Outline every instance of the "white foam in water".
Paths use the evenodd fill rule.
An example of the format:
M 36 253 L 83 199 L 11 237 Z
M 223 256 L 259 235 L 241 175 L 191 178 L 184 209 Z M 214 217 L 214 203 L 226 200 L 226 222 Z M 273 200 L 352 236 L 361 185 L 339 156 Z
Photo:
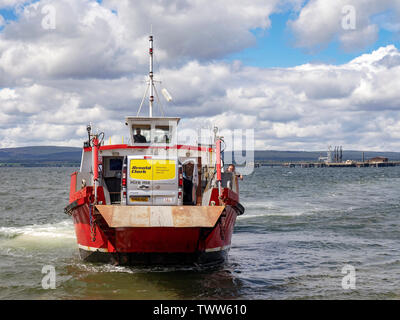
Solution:
M 269 209 L 273 209 L 277 208 L 277 205 L 275 205 L 271 202 L 244 202 L 243 205 L 247 208 L 254 208 Z
M 275 203 L 268 201 L 270 202 L 256 202 L 242 203 L 245 208 L 245 214 L 238 217 L 239 220 L 250 219 L 259 217 L 272 216 L 298 216 L 310 213 L 309 210 L 305 209 L 304 210 L 298 209 L 297 211 L 291 206 L 284 205 L 279 203 Z M 285 211 L 286 208 L 289 211 Z
M 98 265 L 94 265 L 86 263 L 78 263 L 73 265 L 83 271 L 91 273 L 118 273 L 139 274 L 149 272 L 154 273 L 159 272 L 157 273 L 180 271 L 192 271 L 196 269 L 196 267 L 190 266 L 152 266 L 148 267 L 144 266 L 140 267 L 136 267 L 120 266 L 108 264 Z
M 119 273 L 127 273 L 131 274 L 135 273 L 135 270 L 131 268 L 123 266 L 119 266 L 107 264 L 101 265 L 95 265 L 82 263 L 78 263 L 74 266 L 84 271 L 92 273 L 102 273 L 100 272 L 108 273 L 112 272 Z
M 267 212 L 259 214 L 254 214 L 245 212 L 245 214 L 238 217 L 237 219 L 240 220 L 250 219 L 259 217 L 274 216 L 299 216 L 308 213 L 301 211 L 297 212 Z
M 34 225 L 30 225 L 19 227 L 0 227 L 0 238 L 12 239 L 16 238 L 20 239 L 22 238 L 26 239 L 28 238 L 33 239 L 35 238 L 39 240 L 40 238 L 51 239 L 75 239 L 74 227 L 72 221 L 66 220 L 58 223 L 52 224 Z

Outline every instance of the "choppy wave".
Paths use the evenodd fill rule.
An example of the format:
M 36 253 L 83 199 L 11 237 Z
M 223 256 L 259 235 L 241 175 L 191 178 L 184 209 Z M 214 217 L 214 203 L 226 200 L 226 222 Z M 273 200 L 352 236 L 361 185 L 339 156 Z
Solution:
M 128 267 L 108 264 L 100 265 L 99 265 L 87 263 L 76 263 L 75 262 L 74 267 L 78 269 L 82 272 L 95 273 L 101 273 L 105 272 L 106 273 L 110 272 L 123 273 L 127 273 L 131 274 L 135 273 L 133 269 Z
M 74 263 L 74 268 L 77 268 L 80 272 L 97 273 L 123 273 L 132 274 L 155 273 L 183 272 L 196 272 L 196 271 L 200 272 L 213 270 L 219 268 L 219 266 L 186 266 L 182 265 L 158 266 L 122 266 L 107 264 L 97 265 L 99 264 L 83 263 Z
M 18 227 L 0 227 L 0 239 L 30 238 L 32 239 L 36 238 L 38 239 L 42 238 L 49 239 L 75 239 L 75 237 L 72 220 L 67 220 L 52 224 L 30 225 Z
M 251 219 L 259 217 L 276 216 L 295 216 L 308 215 L 323 211 L 329 209 L 325 207 L 321 206 L 303 204 L 302 206 L 288 205 L 288 203 L 282 203 L 269 201 L 263 202 L 257 201 L 259 202 L 250 202 L 242 203 L 245 208 L 245 214 L 237 218 L 240 220 Z

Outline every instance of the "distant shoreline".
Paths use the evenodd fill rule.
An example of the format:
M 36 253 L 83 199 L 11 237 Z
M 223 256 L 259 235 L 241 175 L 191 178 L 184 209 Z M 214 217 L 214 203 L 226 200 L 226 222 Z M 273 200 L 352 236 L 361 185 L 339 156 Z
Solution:
M 0 149 L 0 168 L 3 167 L 79 167 L 82 154 L 82 148 L 72 147 L 44 146 L 34 146 L 30 147 L 5 148 Z M 292 162 L 309 161 L 316 162 L 319 157 L 326 157 L 327 151 L 289 151 L 267 150 L 258 150 L 254 152 L 254 162 L 264 161 L 279 162 Z M 361 161 L 363 156 L 367 160 L 374 157 L 386 157 L 391 161 L 400 161 L 400 152 L 387 152 L 365 151 L 343 150 L 343 161 L 350 160 L 357 161 Z M 225 151 L 225 157 L 228 162 L 228 160 L 230 151 Z
M 79 167 L 80 163 L 79 162 L 65 163 L 29 163 L 9 162 L 0 162 L 0 169 L 3 168 L 23 168 L 44 167 Z
M 82 148 L 49 146 L 33 146 L 31 147 L 7 148 L 0 149 L 0 167 L 75 167 L 79 167 L 82 153 Z

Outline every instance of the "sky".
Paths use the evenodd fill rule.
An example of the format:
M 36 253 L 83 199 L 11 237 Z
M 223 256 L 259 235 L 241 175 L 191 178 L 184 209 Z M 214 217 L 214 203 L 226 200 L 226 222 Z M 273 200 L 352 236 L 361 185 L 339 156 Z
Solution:
M 86 125 L 90 122 L 116 144 L 127 134 L 124 117 L 136 114 L 145 91 L 148 68 L 148 37 L 152 28 L 155 51 L 155 77 L 162 82 L 157 89 L 167 88 L 174 101 L 162 103 L 166 116 L 182 117 L 180 125 L 182 129 L 217 127 L 229 130 L 254 130 L 255 148 L 261 150 L 327 150 L 328 146 L 342 145 L 344 150 L 400 151 L 400 0 L 243 0 L 239 1 L 217 0 L 34 0 L 0 0 L 0 148 L 40 145 L 71 146 L 81 147 L 86 137 Z M 142 108 L 147 113 L 147 104 Z

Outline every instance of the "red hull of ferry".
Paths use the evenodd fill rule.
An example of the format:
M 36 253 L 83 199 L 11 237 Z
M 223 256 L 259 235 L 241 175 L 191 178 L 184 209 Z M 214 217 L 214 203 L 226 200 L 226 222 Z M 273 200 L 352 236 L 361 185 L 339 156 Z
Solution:
M 236 211 L 232 206 L 227 206 L 214 228 L 190 227 L 186 228 L 164 227 L 150 227 L 140 228 L 136 227 L 114 228 L 109 228 L 103 218 L 98 215 L 94 226 L 95 232 L 91 230 L 89 215 L 89 207 L 86 203 L 72 210 L 72 212 L 77 240 L 81 257 L 88 261 L 108 262 L 122 264 L 211 264 L 224 262 L 231 243 L 231 239 L 237 215 Z M 91 234 L 95 234 L 94 241 Z
M 236 208 L 231 205 L 227 205 L 213 228 L 191 227 L 182 228 L 174 227 L 134 227 L 110 228 L 102 216 L 97 213 L 93 217 L 96 222 L 91 224 L 89 212 L 89 204 L 92 193 L 92 187 L 88 187 L 70 195 L 70 202 L 73 206 L 68 212 L 73 218 L 79 251 L 82 259 L 93 262 L 104 262 L 124 265 L 181 264 L 219 264 L 224 262 L 230 247 L 232 235 L 238 213 Z M 217 201 L 217 191 L 216 189 L 211 200 Z M 103 195 L 99 186 L 99 195 L 101 199 Z

